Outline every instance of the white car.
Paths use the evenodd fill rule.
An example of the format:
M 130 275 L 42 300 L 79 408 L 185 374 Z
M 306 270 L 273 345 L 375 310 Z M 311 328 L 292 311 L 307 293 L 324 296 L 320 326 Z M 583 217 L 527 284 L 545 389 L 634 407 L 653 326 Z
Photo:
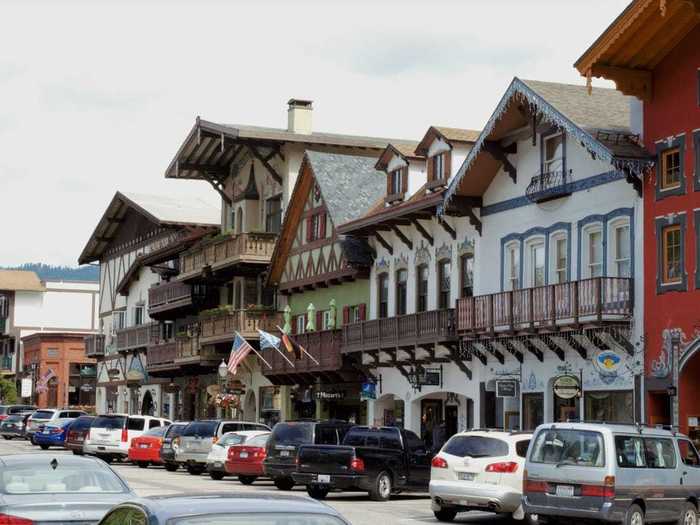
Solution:
M 207 457 L 206 468 L 211 478 L 217 480 L 221 480 L 226 475 L 225 464 L 228 455 L 228 451 L 231 446 L 242 445 L 251 438 L 262 435 L 269 435 L 270 431 L 264 431 L 250 430 L 248 431 L 241 431 L 229 432 L 223 435 L 213 446 Z
M 38 409 L 28 418 L 26 426 L 26 434 L 32 443 L 33 445 L 33 435 L 39 431 L 42 425 L 54 423 L 60 419 L 74 419 L 87 414 L 85 411 L 72 409 Z
M 451 437 L 432 461 L 430 487 L 431 507 L 437 519 L 441 521 L 450 522 L 454 520 L 457 513 L 474 510 L 487 511 L 498 513 L 511 513 L 514 519 L 520 520 L 525 518 L 521 503 L 524 465 L 530 440 L 532 436 L 532 432 L 514 432 L 490 430 L 474 430 L 460 433 Z
M 110 463 L 113 459 L 126 459 L 132 438 L 141 436 L 150 429 L 171 424 L 170 420 L 149 416 L 145 416 L 121 414 L 104 414 L 96 417 L 93 421 L 84 443 L 83 450 L 85 454 L 96 456 Z

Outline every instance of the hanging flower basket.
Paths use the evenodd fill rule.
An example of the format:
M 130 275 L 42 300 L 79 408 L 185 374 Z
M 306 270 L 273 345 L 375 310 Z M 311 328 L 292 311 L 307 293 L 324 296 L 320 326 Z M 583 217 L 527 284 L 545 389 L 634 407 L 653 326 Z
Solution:
M 240 408 L 240 396 L 234 394 L 226 393 L 220 393 L 215 396 L 214 400 L 214 404 L 218 407 L 227 408 Z

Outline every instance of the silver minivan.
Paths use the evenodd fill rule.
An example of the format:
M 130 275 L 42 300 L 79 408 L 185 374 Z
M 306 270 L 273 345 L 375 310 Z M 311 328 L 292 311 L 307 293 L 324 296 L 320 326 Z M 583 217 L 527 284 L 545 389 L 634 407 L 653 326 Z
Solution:
M 525 512 L 533 518 L 543 522 L 567 518 L 587 519 L 638 525 L 646 523 L 676 521 L 685 525 L 697 525 L 697 502 L 700 497 L 700 457 L 693 443 L 684 435 L 660 428 L 638 425 L 582 423 L 548 423 L 537 427 L 528 451 L 523 482 L 523 503 Z

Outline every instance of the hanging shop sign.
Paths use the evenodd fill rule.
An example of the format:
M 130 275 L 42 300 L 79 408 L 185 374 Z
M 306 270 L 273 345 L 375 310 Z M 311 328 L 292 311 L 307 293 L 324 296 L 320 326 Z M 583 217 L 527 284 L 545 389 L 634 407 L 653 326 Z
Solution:
M 245 394 L 246 390 L 245 385 L 239 380 L 234 380 L 228 384 L 228 387 L 226 388 L 227 392 L 236 395 L 241 395 Z
M 126 376 L 126 380 L 129 382 L 141 382 L 145 380 L 145 374 L 140 370 L 135 369 L 131 369 L 127 371 Z
M 177 383 L 171 382 L 163 387 L 163 389 L 166 393 L 173 394 L 178 392 L 180 388 L 180 387 Z
M 434 368 L 428 368 L 420 366 L 415 366 L 408 374 L 408 381 L 414 389 L 419 390 L 424 386 L 442 386 L 442 366 Z
M 622 363 L 622 359 L 614 350 L 604 350 L 596 353 L 593 360 L 594 365 L 601 374 L 606 375 L 616 375 Z
M 115 379 L 119 377 L 121 373 L 120 369 L 118 368 L 111 368 L 109 369 L 108 369 L 107 373 L 110 379 Z
M 376 384 L 371 382 L 367 382 L 362 384 L 361 389 L 361 397 L 360 395 L 361 400 L 376 400 Z
M 553 387 L 554 394 L 561 399 L 571 399 L 580 396 L 581 391 L 579 378 L 572 375 L 561 375 L 554 380 Z
M 32 378 L 30 377 L 26 377 L 21 380 L 21 397 L 23 398 L 27 398 L 31 397 L 32 387 Z
M 340 400 L 345 399 L 345 391 L 336 391 L 330 390 L 332 391 L 317 391 L 315 394 L 315 398 L 318 400 Z
M 518 385 L 516 380 L 496 380 L 496 397 L 501 398 L 512 398 L 517 397 Z

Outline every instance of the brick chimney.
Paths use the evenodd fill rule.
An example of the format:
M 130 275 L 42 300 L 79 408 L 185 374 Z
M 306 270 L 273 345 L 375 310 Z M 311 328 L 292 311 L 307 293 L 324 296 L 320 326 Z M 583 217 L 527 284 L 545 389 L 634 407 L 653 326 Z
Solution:
M 288 131 L 301 134 L 311 134 L 312 130 L 312 101 L 309 100 L 293 99 L 288 100 Z

